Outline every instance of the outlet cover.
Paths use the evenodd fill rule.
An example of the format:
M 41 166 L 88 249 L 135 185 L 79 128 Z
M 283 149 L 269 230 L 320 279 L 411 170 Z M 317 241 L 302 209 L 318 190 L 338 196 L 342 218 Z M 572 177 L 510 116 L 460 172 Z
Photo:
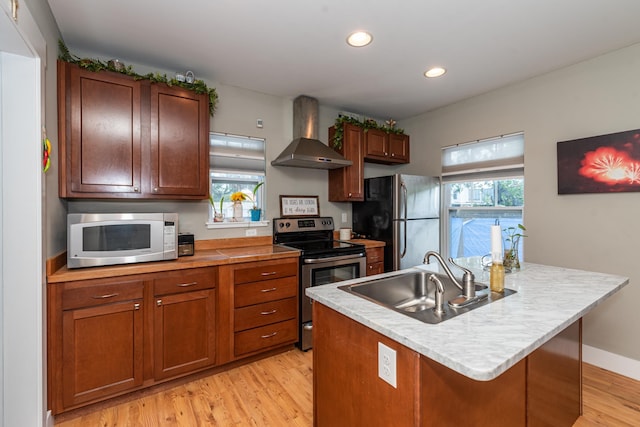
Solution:
M 342 223 L 346 223 L 348 219 L 348 216 L 346 212 L 343 212 L 341 215 L 341 219 Z
M 378 376 L 395 388 L 397 388 L 396 367 L 396 351 L 385 345 L 379 342 L 378 343 Z
M 250 228 L 245 231 L 245 236 L 257 236 L 257 230 L 255 229 Z

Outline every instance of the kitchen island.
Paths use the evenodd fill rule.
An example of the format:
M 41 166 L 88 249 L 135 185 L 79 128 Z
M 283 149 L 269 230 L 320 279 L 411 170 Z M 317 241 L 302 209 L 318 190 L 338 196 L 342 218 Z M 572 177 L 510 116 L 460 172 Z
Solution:
M 343 283 L 311 288 L 306 292 L 314 301 L 314 422 L 316 426 L 337 425 L 418 425 L 571 426 L 581 412 L 581 317 L 628 283 L 626 277 L 525 263 L 521 271 L 506 275 L 505 287 L 515 290 L 514 294 L 438 324 L 427 324 L 338 289 Z M 473 258 L 465 264 L 475 272 L 477 282 L 488 284 L 489 276 Z M 379 370 L 395 369 L 395 386 L 380 378 Z M 381 344 L 395 353 L 395 363 L 378 355 Z M 415 267 L 441 272 L 436 264 Z M 394 276 L 395 272 L 375 277 Z M 371 277 L 350 282 L 370 280 Z

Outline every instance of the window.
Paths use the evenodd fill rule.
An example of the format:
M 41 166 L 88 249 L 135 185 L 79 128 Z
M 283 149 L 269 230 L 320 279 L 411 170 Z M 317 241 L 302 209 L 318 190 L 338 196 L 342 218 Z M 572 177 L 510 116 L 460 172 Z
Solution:
M 233 217 L 233 210 L 231 198 L 232 193 L 240 191 L 249 197 L 242 203 L 244 221 L 249 221 L 251 216 L 250 211 L 254 205 L 262 210 L 262 218 L 264 218 L 266 176 L 265 171 L 265 139 L 240 136 L 211 132 L 210 137 L 210 191 L 214 204 L 210 207 L 209 222 L 213 222 L 213 213 L 222 213 L 224 217 L 224 222 L 230 222 Z M 262 181 L 264 185 L 260 186 L 253 201 L 253 190 Z M 222 199 L 222 207 L 219 205 Z
M 502 229 L 513 227 L 523 223 L 524 196 L 524 137 L 522 133 L 510 135 L 443 148 L 442 172 L 444 213 L 442 216 L 444 233 L 443 252 L 454 258 L 486 255 L 490 254 L 490 227 L 498 223 Z M 519 253 L 522 259 L 522 240 L 520 240 Z

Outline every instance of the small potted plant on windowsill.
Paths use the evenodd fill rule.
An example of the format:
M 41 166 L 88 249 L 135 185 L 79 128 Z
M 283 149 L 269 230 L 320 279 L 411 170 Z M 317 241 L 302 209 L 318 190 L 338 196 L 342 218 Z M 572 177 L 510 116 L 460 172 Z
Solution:
M 250 209 L 251 217 L 251 221 L 259 221 L 261 216 L 261 209 L 257 207 L 256 200 L 256 195 L 259 188 L 264 184 L 264 180 L 255 186 L 252 192 L 253 196 L 252 194 L 251 201 L 253 202 L 253 206 L 251 210 Z
M 220 211 L 216 210 L 216 206 L 214 201 L 212 195 L 209 196 L 209 201 L 214 211 L 214 222 L 223 222 L 224 218 L 223 211 L 223 207 L 224 195 L 220 200 L 219 205 Z

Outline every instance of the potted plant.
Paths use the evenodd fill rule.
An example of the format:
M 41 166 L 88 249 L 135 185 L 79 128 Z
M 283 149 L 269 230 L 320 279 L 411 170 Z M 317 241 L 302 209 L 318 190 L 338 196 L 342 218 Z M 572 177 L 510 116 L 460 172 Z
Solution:
M 505 244 L 504 259 L 504 264 L 505 268 L 511 268 L 520 269 L 520 265 L 518 251 L 520 237 L 528 237 L 523 233 L 527 230 L 522 224 L 518 224 L 517 227 L 509 227 L 502 230 L 507 234 L 507 238 L 504 240 L 509 243 L 509 248 Z
M 220 199 L 219 204 L 219 210 L 220 211 L 216 210 L 216 206 L 214 201 L 212 195 L 209 195 L 209 201 L 214 211 L 214 222 L 223 222 L 224 218 L 223 213 L 223 206 L 224 196 Z
M 251 202 L 252 201 L 253 202 L 253 206 L 251 210 L 250 209 L 251 215 L 251 220 L 254 221 L 259 221 L 260 219 L 261 213 L 261 209 L 257 207 L 256 200 L 257 191 L 258 191 L 260 187 L 264 184 L 264 181 L 257 183 L 252 192 Z

